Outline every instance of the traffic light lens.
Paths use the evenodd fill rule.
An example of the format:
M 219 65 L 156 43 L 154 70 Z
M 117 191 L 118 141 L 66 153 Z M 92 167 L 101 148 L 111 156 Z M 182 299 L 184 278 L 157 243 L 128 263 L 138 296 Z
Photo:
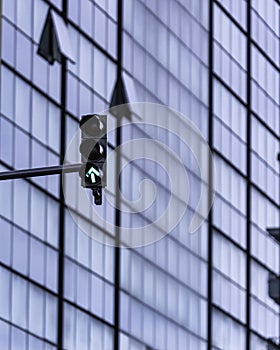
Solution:
M 89 156 L 89 159 L 92 160 L 99 160 L 103 158 L 104 156 L 105 158 L 105 152 L 103 146 L 99 143 L 97 143 L 91 152 Z
M 89 137 L 96 137 L 101 136 L 104 131 L 104 126 L 102 122 L 99 117 L 100 116 L 94 116 L 90 119 L 89 119 L 86 121 L 81 125 L 81 129 L 84 134 Z
M 80 171 L 80 176 L 84 179 L 87 186 L 96 185 L 101 185 L 102 180 L 103 172 L 100 168 L 93 164 L 89 163 L 87 163 L 86 166 L 82 166 L 81 170 Z
M 95 143 L 95 142 L 91 140 L 87 140 L 83 142 L 82 142 L 80 146 L 80 152 L 84 155 L 86 159 L 94 161 L 95 160 L 97 161 L 102 159 L 106 157 L 105 150 L 104 146 L 99 142 Z
M 101 183 L 101 179 L 102 173 L 97 167 L 93 166 L 92 166 L 86 171 L 85 175 L 88 181 L 92 184 L 97 184 Z

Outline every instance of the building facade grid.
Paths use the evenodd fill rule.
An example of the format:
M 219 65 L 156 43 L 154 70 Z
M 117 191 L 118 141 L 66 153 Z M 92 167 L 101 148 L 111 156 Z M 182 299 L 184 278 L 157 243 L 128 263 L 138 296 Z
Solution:
M 95 349 L 134 350 L 155 349 L 262 350 L 268 348 L 269 339 L 280 337 L 279 306 L 268 296 L 268 279 L 270 274 L 279 275 L 279 244 L 267 234 L 267 227 L 280 227 L 279 166 L 277 159 L 280 138 L 279 93 L 279 0 L 184 0 L 95 0 L 3 0 L 1 12 L 2 45 L 1 52 L 0 167 L 2 171 L 59 164 L 63 157 L 61 153 L 78 130 L 80 115 L 104 110 L 109 107 L 119 67 L 124 80 L 133 80 L 138 101 L 166 104 L 190 118 L 208 141 L 214 156 L 216 171 L 216 191 L 214 204 L 210 216 L 195 235 L 188 235 L 187 228 L 195 207 L 199 181 L 197 170 L 179 142 L 158 131 L 151 130 L 152 135 L 174 147 L 185 162 L 194 191 L 187 213 L 172 233 L 153 245 L 140 248 L 118 250 L 106 244 L 114 239 L 114 232 L 91 221 L 93 217 L 82 212 L 78 206 L 73 208 L 81 220 L 89 222 L 95 232 L 100 232 L 100 242 L 91 239 L 77 227 L 63 201 L 59 175 L 0 182 L 0 349 Z M 123 174 L 124 194 L 134 200 L 133 191 L 143 177 L 149 176 L 157 182 L 160 203 L 144 214 L 127 215 L 114 210 L 107 202 L 98 211 L 112 223 L 119 214 L 121 222 L 131 226 L 144 224 L 160 213 L 168 198 L 167 177 L 149 163 L 133 164 Z M 51 65 L 37 53 L 40 37 L 49 8 L 66 20 L 75 62 L 65 61 Z M 128 140 L 146 135 L 146 131 L 133 126 L 123 131 L 122 138 Z M 118 49 L 118 31 L 121 22 L 121 34 L 122 60 Z M 109 151 L 117 145 L 114 135 L 109 135 Z M 76 202 L 78 190 L 72 189 L 71 204 Z M 78 145 L 75 160 L 79 161 Z

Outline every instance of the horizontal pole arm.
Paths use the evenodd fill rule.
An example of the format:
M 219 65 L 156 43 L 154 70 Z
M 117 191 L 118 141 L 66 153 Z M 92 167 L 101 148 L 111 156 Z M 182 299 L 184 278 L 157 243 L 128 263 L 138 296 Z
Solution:
M 8 171 L 0 173 L 0 180 L 19 179 L 33 177 L 45 176 L 52 175 L 61 174 L 62 172 L 67 173 L 79 172 L 81 166 L 80 162 L 75 164 L 63 165 L 55 166 L 43 167 L 31 169 L 27 169 Z

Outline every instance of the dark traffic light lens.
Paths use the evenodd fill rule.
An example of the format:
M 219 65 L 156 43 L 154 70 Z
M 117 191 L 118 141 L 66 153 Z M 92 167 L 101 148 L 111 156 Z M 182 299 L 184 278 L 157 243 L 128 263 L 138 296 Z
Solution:
M 98 142 L 90 153 L 89 156 L 90 161 L 91 160 L 99 160 L 105 157 L 105 152 L 103 146 L 99 143 Z
M 93 161 L 96 160 L 96 161 L 101 160 L 101 159 L 106 157 L 105 150 L 105 149 L 101 142 L 99 142 L 95 143 L 94 141 L 90 140 L 86 140 L 82 142 L 80 146 L 80 152 L 86 159 L 93 160 Z
M 93 116 L 89 119 L 84 122 L 81 126 L 81 129 L 83 133 L 89 137 L 97 137 L 101 135 L 104 131 L 104 126 L 102 122 L 99 117 L 100 116 L 94 115 L 96 116 Z

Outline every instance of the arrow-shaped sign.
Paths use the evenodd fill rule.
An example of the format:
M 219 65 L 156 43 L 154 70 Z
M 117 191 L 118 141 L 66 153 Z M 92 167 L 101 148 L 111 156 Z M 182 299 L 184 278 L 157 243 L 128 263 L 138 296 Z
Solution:
M 90 177 L 89 176 L 91 177 L 91 182 L 94 183 L 96 182 L 95 175 L 98 176 L 100 176 L 99 170 L 98 172 L 94 167 L 91 167 L 89 171 L 86 173 L 86 177 Z

